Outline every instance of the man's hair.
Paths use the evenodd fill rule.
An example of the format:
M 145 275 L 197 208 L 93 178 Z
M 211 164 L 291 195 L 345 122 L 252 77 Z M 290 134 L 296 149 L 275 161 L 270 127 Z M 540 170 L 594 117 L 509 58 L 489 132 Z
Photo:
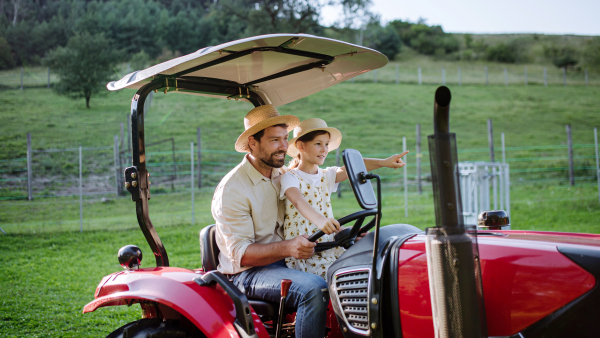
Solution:
M 260 143 L 260 141 L 264 134 L 266 128 L 258 132 L 253 135 L 252 135 L 256 141 Z M 288 127 L 288 125 L 286 124 L 277 124 L 270 127 L 283 127 L 287 129 Z

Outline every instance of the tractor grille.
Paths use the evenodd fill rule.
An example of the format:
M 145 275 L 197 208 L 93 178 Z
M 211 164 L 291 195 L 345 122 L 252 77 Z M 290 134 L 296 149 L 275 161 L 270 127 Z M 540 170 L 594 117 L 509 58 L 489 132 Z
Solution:
M 369 334 L 369 328 L 368 298 L 369 280 L 370 275 L 369 270 L 360 270 L 358 271 L 342 272 L 336 275 L 335 283 L 336 287 L 336 295 L 348 326 L 356 332 L 362 334 Z

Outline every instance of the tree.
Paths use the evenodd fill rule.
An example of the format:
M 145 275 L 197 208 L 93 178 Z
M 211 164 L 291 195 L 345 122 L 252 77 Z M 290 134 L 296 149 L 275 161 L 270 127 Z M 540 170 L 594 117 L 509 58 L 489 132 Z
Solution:
M 122 59 L 122 52 L 113 49 L 113 43 L 101 34 L 93 35 L 85 32 L 83 33 L 77 33 L 69 39 L 66 47 L 59 47 L 49 52 L 44 61 L 55 73 L 59 75 L 60 81 L 54 88 L 59 94 L 67 96 L 74 99 L 81 98 L 85 98 L 86 102 L 86 107 L 90 108 L 89 102 L 92 95 L 105 89 L 105 85 L 110 79 L 115 72 L 115 67 L 118 61 Z
M 0 69 L 9 69 L 13 67 L 14 65 L 14 61 L 11 53 L 11 49 L 10 46 L 4 38 L 0 37 Z
M 587 42 L 585 52 L 585 56 L 586 66 L 596 71 L 600 71 L 600 37 L 595 37 Z
M 494 61 L 504 63 L 515 63 L 517 58 L 516 53 L 517 55 L 514 45 L 501 43 L 495 46 L 488 47 L 486 53 L 486 59 L 489 61 Z
M 575 55 L 577 54 L 574 48 L 567 46 L 560 47 L 555 45 L 551 45 L 549 46 L 544 46 L 544 53 L 546 57 L 548 57 L 557 68 L 567 68 L 575 66 L 579 62 Z
M 464 35 L 465 45 L 467 49 L 470 49 L 472 47 L 473 39 L 472 35 L 470 34 L 466 34 Z
M 375 25 L 371 25 L 367 28 L 366 35 L 367 46 L 379 51 L 385 55 L 391 60 L 393 61 L 400 50 L 401 46 L 401 41 L 394 26 L 389 24 L 385 27 L 381 27 L 378 23 Z

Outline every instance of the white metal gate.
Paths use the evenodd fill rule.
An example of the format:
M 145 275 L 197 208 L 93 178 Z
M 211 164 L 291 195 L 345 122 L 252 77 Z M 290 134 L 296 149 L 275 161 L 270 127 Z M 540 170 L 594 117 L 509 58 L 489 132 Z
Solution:
M 510 218 L 510 188 L 509 165 L 504 163 L 488 162 L 459 162 L 460 182 L 462 206 L 465 225 L 477 225 L 477 217 L 480 212 L 492 210 L 505 210 Z

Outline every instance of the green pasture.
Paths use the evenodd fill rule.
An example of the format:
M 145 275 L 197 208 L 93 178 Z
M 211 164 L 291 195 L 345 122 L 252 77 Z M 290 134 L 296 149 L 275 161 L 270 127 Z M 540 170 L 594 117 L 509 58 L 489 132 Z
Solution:
M 0 337 L 102 337 L 118 327 L 140 317 L 139 306 L 103 308 L 91 314 L 81 315 L 82 306 L 93 299 L 94 290 L 103 276 L 120 269 L 115 255 L 122 245 L 139 244 L 145 255 L 144 266 L 153 266 L 151 252 L 137 226 L 133 204 L 128 197 L 109 197 L 104 200 L 99 197 L 84 198 L 84 232 L 79 232 L 79 202 L 77 197 L 38 198 L 33 201 L 0 201 L 0 225 L 9 235 L 0 235 L 0 260 L 5 270 L 0 276 Z M 485 149 L 487 145 L 487 118 L 493 118 L 497 150 L 500 146 L 500 131 L 505 133 L 507 147 L 565 145 L 566 141 L 565 124 L 572 124 L 574 144 L 593 144 L 593 127 L 600 124 L 596 100 L 600 91 L 599 87 L 569 86 L 457 86 L 446 80 L 452 92 L 451 128 L 457 135 L 459 149 Z M 423 150 L 427 150 L 426 135 L 432 132 L 433 85 L 383 84 L 357 83 L 342 84 L 280 108 L 281 114 L 295 114 L 302 119 L 319 117 L 341 130 L 344 136 L 342 148 L 355 148 L 366 154 L 386 154 L 401 151 L 402 136 L 407 136 L 409 149 L 414 150 L 415 123 L 422 124 Z M 91 109 L 86 109 L 84 100 L 74 101 L 55 95 L 51 90 L 33 89 L 0 91 L 0 160 L 25 157 L 26 133 L 31 131 L 34 149 L 113 146 L 113 136 L 119 133 L 119 124 L 126 121 L 133 91 L 129 90 L 92 97 Z M 202 127 L 202 149 L 231 151 L 235 140 L 243 129 L 242 118 L 251 106 L 245 103 L 170 93 L 157 93 L 146 121 L 147 142 L 174 137 L 179 149 L 189 149 L 189 143 L 196 140 L 196 127 Z M 600 233 L 600 226 L 597 221 L 600 211 L 595 180 L 579 181 L 575 187 L 562 184 L 524 184 L 515 175 L 511 191 L 513 229 Z M 196 268 L 200 266 L 198 231 L 213 220 L 209 210 L 213 190 L 208 187 L 196 191 L 195 224 L 191 224 L 190 192 L 183 190 L 170 194 L 153 194 L 150 204 L 150 215 L 166 247 L 173 266 Z M 399 178 L 387 182 L 383 189 L 384 203 L 383 224 L 408 223 L 423 228 L 435 225 L 432 197 L 428 190 L 419 196 L 412 186 L 409 196 L 409 216 L 405 217 L 404 195 Z M 342 198 L 333 200 L 336 218 L 355 211 L 359 208 L 346 185 Z M 478 153 L 461 153 L 458 160 L 488 157 L 485 151 Z M 532 155 L 528 150 L 510 156 L 524 158 Z M 413 172 L 414 157 L 408 156 L 409 171 Z M 546 155 L 553 156 L 552 149 L 546 149 Z
M 153 266 L 152 253 L 136 224 L 133 203 L 123 198 L 112 202 L 86 205 L 86 218 L 94 218 L 93 222 L 86 221 L 85 231 L 48 231 L 0 236 L 0 254 L 3 272 L 0 276 L 0 337 L 102 337 L 121 325 L 140 318 L 141 312 L 138 305 L 101 308 L 93 313 L 83 315 L 81 311 L 84 305 L 93 299 L 95 288 L 103 276 L 121 270 L 115 254 L 122 245 L 133 244 L 140 246 L 144 254 L 143 266 Z M 599 233 L 600 227 L 597 221 L 600 211 L 595 185 L 572 188 L 567 186 L 514 188 L 512 193 L 517 196 L 513 203 L 513 229 L 586 232 Z M 197 197 L 195 226 L 190 224 L 190 213 L 181 211 L 189 201 L 189 194 L 156 195 L 150 202 L 151 217 L 169 254 L 172 267 L 200 268 L 198 234 L 201 228 L 211 223 L 210 208 L 211 192 L 206 190 Z M 383 223 L 409 223 L 423 229 L 435 224 L 431 194 L 412 195 L 408 218 L 404 218 L 404 198 L 399 188 L 389 187 L 383 190 L 384 197 Z M 37 222 L 47 221 L 49 226 L 58 226 L 49 220 L 78 220 L 78 210 L 76 201 L 35 202 L 0 203 L 1 218 L 18 220 L 26 214 L 34 214 Z M 341 199 L 333 198 L 336 218 L 359 210 L 354 198 L 347 190 Z M 113 229 L 107 232 L 103 227 Z
M 487 148 L 487 119 L 492 117 L 496 134 L 505 133 L 507 146 L 540 145 L 552 145 L 566 143 L 565 124 L 572 124 L 574 143 L 593 143 L 592 127 L 600 124 L 596 101 L 600 87 L 571 86 L 531 87 L 498 85 L 482 86 L 465 85 L 461 87 L 448 83 L 453 95 L 451 110 L 451 128 L 457 135 L 459 149 Z M 322 92 L 278 108 L 282 114 L 294 114 L 303 119 L 317 117 L 325 119 L 327 123 L 340 129 L 344 136 L 342 148 L 355 148 L 363 152 L 397 152 L 402 136 L 408 136 L 409 148 L 414 148 L 415 123 L 421 123 L 423 136 L 432 132 L 432 113 L 434 85 L 419 86 L 404 84 L 343 83 Z M 86 109 L 84 99 L 75 101 L 56 95 L 49 89 L 0 90 L 0 160 L 21 157 L 26 155 L 26 133 L 31 132 L 33 149 L 113 146 L 113 136 L 119 133 L 119 124 L 127 121 L 134 90 L 125 90 L 92 97 L 90 109 Z M 221 100 L 174 93 L 163 94 L 159 92 L 154 97 L 151 109 L 145 120 L 146 143 L 173 137 L 177 145 L 186 149 L 196 138 L 196 127 L 202 127 L 202 148 L 234 151 L 234 141 L 243 130 L 242 118 L 252 107 L 249 103 Z M 496 136 L 496 147 L 500 147 L 500 138 Z

